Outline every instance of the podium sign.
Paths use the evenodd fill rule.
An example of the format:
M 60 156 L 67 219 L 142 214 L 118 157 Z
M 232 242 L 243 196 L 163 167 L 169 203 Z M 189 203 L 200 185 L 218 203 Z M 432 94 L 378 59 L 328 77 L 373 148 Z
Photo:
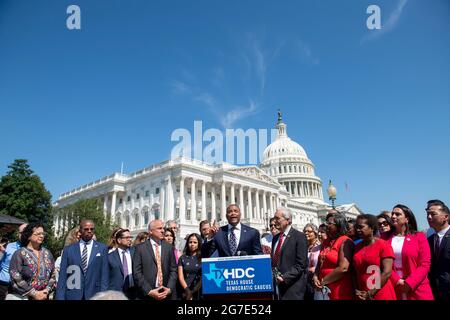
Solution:
M 255 255 L 253 256 L 241 256 L 214 258 L 208 258 L 202 259 L 202 286 L 203 294 L 228 294 L 245 293 L 268 292 L 273 292 L 272 273 L 270 255 Z

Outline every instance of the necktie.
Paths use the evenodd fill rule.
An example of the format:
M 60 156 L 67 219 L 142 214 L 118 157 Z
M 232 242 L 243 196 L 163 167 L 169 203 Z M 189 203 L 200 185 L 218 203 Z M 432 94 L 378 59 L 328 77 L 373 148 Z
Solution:
M 237 250 L 237 240 L 234 231 L 237 229 L 234 227 L 232 227 L 230 231 L 230 240 L 229 242 L 231 253 L 234 256 Z
M 128 265 L 126 257 L 126 252 L 124 249 L 122 252 L 122 265 L 124 277 L 124 288 L 130 287 L 129 286 L 129 278 Z
M 82 253 L 82 264 L 83 272 L 86 273 L 87 269 L 87 245 L 88 244 L 84 243 L 84 247 Z
M 272 261 L 272 267 L 277 267 L 280 253 L 282 244 L 284 239 L 284 232 L 283 232 L 279 234 L 281 235 L 280 236 L 275 250 Z
M 440 249 L 439 236 L 436 232 L 434 242 L 434 255 L 436 259 L 439 257 Z
M 163 277 L 161 261 L 161 257 L 159 251 L 159 246 L 156 242 L 155 245 L 155 249 L 157 265 L 157 279 L 158 287 L 161 287 L 163 284 Z

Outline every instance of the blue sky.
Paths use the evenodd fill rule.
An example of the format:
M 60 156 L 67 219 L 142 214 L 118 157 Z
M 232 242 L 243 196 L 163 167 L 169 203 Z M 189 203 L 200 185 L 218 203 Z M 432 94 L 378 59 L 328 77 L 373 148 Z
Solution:
M 177 128 L 193 129 L 193 120 L 202 120 L 204 128 L 240 128 L 272 129 L 276 120 L 276 110 L 281 107 L 290 137 L 305 148 L 324 184 L 331 178 L 338 189 L 338 203 L 356 202 L 363 210 L 372 213 L 391 208 L 397 203 L 404 203 L 413 209 L 422 228 L 426 226 L 423 207 L 428 199 L 437 198 L 450 203 L 449 137 L 450 101 L 450 4 L 447 0 L 352 1 L 213 1 L 207 0 L 185 1 L 126 1 L 0 0 L 0 175 L 15 158 L 26 158 L 56 199 L 61 193 L 119 170 L 123 160 L 126 173 L 168 159 L 174 143 L 170 141 L 171 132 Z M 367 8 L 372 3 L 381 7 L 382 30 L 369 31 L 366 26 Z M 67 30 L 66 25 L 66 9 L 72 3 L 81 7 L 81 30 Z

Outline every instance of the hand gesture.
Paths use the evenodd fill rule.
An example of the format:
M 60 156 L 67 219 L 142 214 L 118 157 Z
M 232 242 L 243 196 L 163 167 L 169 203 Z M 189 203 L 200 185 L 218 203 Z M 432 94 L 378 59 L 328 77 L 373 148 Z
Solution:
M 207 235 L 208 239 L 209 239 L 213 238 L 217 232 L 218 232 L 220 228 L 218 223 L 217 223 L 215 219 L 213 223 L 213 224 L 210 229 L 209 232 L 208 237 Z
M 322 285 L 320 280 L 319 280 L 317 275 L 314 275 L 312 281 L 313 279 L 313 285 L 314 285 L 316 289 L 322 289 L 323 286 Z

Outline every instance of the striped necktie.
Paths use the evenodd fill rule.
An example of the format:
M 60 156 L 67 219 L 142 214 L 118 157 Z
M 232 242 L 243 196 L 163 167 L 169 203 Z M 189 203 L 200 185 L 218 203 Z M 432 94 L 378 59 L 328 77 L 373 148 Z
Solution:
M 236 229 L 237 228 L 233 226 L 230 230 L 230 239 L 229 243 L 231 254 L 234 256 L 237 250 L 238 245 L 237 244 L 237 240 L 236 236 L 234 232 Z
M 84 247 L 82 253 L 82 264 L 83 272 L 86 273 L 88 265 L 87 256 L 87 243 L 84 243 Z

